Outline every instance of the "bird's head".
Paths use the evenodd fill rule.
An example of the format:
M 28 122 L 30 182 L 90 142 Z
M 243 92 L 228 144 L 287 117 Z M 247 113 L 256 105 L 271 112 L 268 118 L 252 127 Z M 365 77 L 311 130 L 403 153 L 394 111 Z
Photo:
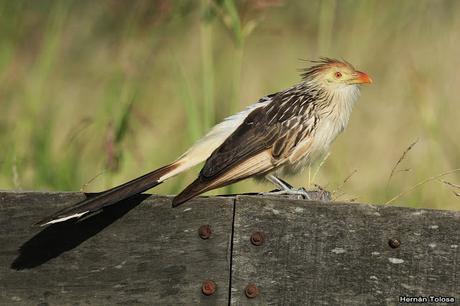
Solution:
M 357 85 L 373 83 L 371 77 L 363 72 L 357 70 L 349 63 L 345 61 L 341 61 L 334 59 L 326 58 L 322 58 L 318 61 L 314 61 L 315 65 L 308 68 L 303 71 L 302 76 L 304 80 L 316 83 L 329 89 L 344 89 L 350 86 L 356 87 Z

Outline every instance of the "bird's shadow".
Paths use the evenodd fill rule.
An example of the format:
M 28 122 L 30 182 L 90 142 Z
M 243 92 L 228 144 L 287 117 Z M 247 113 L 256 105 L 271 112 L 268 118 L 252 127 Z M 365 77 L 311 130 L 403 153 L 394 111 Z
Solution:
M 53 224 L 45 228 L 21 245 L 19 249 L 19 254 L 10 265 L 10 268 L 17 270 L 31 269 L 39 266 L 67 251 L 72 250 L 83 242 L 95 235 L 120 218 L 151 195 L 145 194 L 137 194 L 114 205 L 108 206 L 99 212 L 79 220 L 73 219 L 64 222 Z M 238 194 L 229 194 L 220 196 L 229 197 L 235 196 Z M 261 195 L 258 193 L 247 193 L 244 195 Z M 91 194 L 86 196 L 92 196 Z
M 61 223 L 53 224 L 45 228 L 19 247 L 19 254 L 11 264 L 10 268 L 17 270 L 30 269 L 41 265 L 67 251 L 71 250 L 98 233 L 124 215 L 139 204 L 150 195 L 147 194 L 139 194 L 119 202 L 115 205 L 108 206 L 98 213 L 89 216 L 80 220 L 69 220 Z

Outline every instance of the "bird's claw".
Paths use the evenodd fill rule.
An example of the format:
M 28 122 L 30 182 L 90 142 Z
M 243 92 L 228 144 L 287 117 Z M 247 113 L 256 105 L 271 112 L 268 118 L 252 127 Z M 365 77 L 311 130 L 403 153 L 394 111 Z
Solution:
M 303 187 L 299 187 L 301 188 L 296 189 L 296 192 L 298 192 L 299 197 L 303 198 L 301 199 L 311 200 L 310 195 L 309 197 L 308 191 Z
M 301 187 L 302 188 L 295 188 L 280 190 L 271 191 L 267 193 L 259 193 L 262 195 L 295 195 L 299 198 L 297 199 L 302 199 L 311 200 L 310 196 L 309 196 L 308 192 L 305 188 Z

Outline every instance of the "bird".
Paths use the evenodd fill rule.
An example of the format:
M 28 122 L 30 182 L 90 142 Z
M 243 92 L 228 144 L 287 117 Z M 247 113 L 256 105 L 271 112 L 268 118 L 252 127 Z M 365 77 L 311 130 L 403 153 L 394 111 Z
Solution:
M 226 118 L 215 126 L 184 153 L 172 162 L 146 174 L 118 186 L 99 193 L 43 219 L 35 224 L 42 226 L 82 217 L 127 198 L 150 189 L 204 161 L 204 164 L 197 178 L 173 199 L 172 206 L 176 207 L 207 191 L 235 183 L 248 178 L 266 179 L 276 185 L 281 194 L 307 194 L 303 188 L 295 189 L 280 177 L 297 174 L 328 151 L 331 143 L 347 126 L 353 107 L 360 93 L 360 85 L 373 83 L 369 74 L 356 70 L 348 61 L 322 57 L 312 61 L 309 67 L 301 69 L 301 78 L 300 82 L 286 89 L 264 96 L 242 111 Z

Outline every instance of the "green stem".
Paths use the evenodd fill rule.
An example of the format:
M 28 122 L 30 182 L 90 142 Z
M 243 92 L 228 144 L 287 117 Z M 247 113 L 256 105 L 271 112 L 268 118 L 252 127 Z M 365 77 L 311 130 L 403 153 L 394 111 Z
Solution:
M 211 22 L 203 19 L 201 23 L 201 45 L 202 67 L 203 93 L 203 115 L 204 131 L 208 130 L 215 122 L 214 95 L 214 71 L 213 62 L 212 43 L 213 45 L 212 36 L 212 29 Z M 209 6 L 208 0 L 202 0 L 203 10 L 207 10 Z
M 321 2 L 319 18 L 318 33 L 318 42 L 317 42 L 319 54 L 323 55 L 330 52 L 331 48 L 332 34 L 335 14 L 336 4 L 336 0 L 329 0 Z
M 173 62 L 177 72 L 176 73 L 178 81 L 178 93 L 182 102 L 185 107 L 187 118 L 187 128 L 189 135 L 190 143 L 192 143 L 198 139 L 202 134 L 201 117 L 198 110 L 196 106 L 197 104 L 191 92 L 190 88 L 189 81 L 182 67 L 178 61 L 173 56 Z

